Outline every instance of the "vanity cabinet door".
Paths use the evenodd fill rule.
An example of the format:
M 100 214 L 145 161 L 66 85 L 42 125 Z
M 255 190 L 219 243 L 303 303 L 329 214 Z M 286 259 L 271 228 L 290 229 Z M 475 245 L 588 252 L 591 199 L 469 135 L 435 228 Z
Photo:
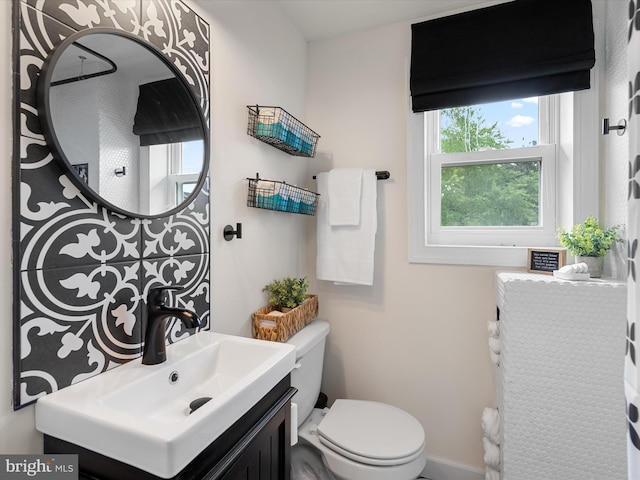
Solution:
M 290 480 L 290 418 L 290 403 L 286 403 L 278 412 L 262 429 L 240 455 L 226 473 L 222 476 L 220 480 Z

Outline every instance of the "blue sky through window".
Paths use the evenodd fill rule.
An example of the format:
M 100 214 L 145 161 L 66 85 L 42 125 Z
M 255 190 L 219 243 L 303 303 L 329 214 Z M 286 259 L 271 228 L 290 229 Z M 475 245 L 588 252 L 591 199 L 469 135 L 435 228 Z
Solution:
M 538 97 L 519 99 L 480 105 L 475 106 L 480 110 L 488 125 L 498 120 L 498 126 L 505 136 L 512 141 L 511 148 L 517 148 L 531 146 L 539 143 L 538 134 L 539 127 L 538 114 Z
M 201 173 L 204 155 L 204 144 L 202 140 L 197 140 L 182 143 L 183 154 L 182 159 L 182 174 L 194 174 Z

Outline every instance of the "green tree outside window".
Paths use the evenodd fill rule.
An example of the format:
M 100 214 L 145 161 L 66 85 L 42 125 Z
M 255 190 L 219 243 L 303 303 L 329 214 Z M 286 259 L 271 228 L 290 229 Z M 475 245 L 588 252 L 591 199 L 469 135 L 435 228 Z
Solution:
M 513 162 L 503 161 L 498 163 L 464 165 L 460 166 L 443 166 L 441 173 L 441 225 L 446 226 L 525 226 L 538 225 L 539 219 L 540 161 Z M 489 125 L 478 109 L 472 106 L 451 108 L 441 111 L 441 153 L 453 153 L 477 151 L 485 149 L 503 149 L 510 148 L 512 141 L 506 138 L 496 122 Z

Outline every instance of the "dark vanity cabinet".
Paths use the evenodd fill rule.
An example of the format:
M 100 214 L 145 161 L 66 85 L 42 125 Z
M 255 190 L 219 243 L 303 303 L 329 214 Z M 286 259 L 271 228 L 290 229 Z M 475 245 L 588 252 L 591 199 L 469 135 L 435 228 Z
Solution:
M 290 480 L 290 464 L 291 400 L 297 389 L 290 387 L 290 377 L 287 376 L 223 434 L 202 450 L 200 454 L 171 480 Z M 44 435 L 44 453 L 79 454 L 80 480 L 157 480 L 161 478 L 139 469 L 76 445 L 50 436 Z

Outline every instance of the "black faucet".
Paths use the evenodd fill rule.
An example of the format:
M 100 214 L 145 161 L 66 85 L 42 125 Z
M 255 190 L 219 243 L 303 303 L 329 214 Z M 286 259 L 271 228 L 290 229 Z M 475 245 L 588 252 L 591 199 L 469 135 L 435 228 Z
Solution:
M 166 286 L 150 288 L 147 298 L 147 323 L 142 363 L 148 365 L 153 365 L 162 363 L 166 361 L 166 349 L 165 340 L 166 324 L 167 320 L 173 317 L 177 318 L 183 322 L 187 328 L 196 328 L 201 326 L 201 321 L 197 314 L 189 310 L 172 307 L 165 304 L 167 290 L 179 290 L 183 287 L 177 286 Z

